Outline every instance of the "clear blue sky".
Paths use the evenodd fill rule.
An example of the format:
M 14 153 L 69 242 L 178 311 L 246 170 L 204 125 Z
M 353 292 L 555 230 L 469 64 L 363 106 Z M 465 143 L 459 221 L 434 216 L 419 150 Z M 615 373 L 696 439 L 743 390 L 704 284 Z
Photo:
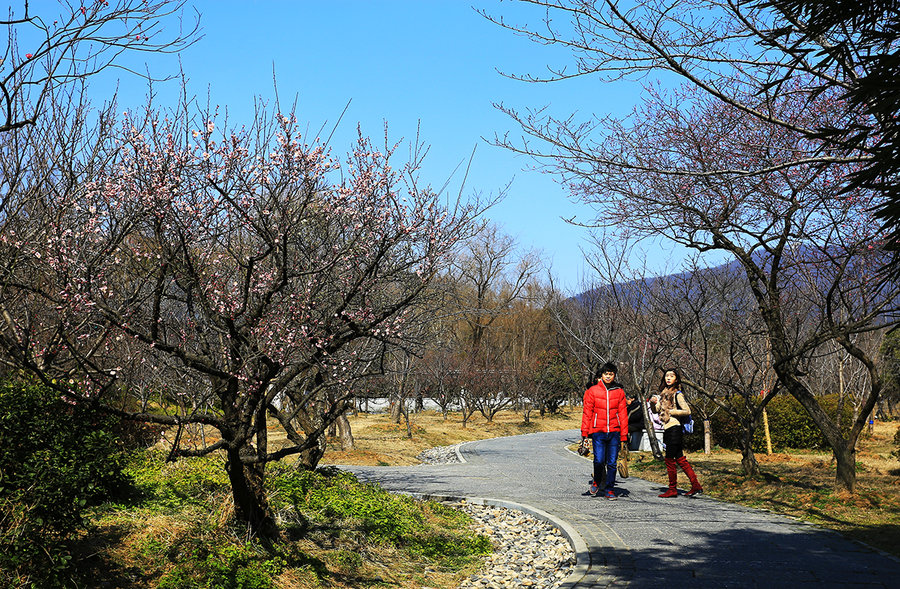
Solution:
M 314 129 L 336 121 L 349 100 L 351 104 L 331 145 L 339 153 L 351 145 L 358 122 L 366 134 L 380 137 L 386 120 L 393 138 L 413 138 L 420 124 L 422 138 L 431 148 L 422 176 L 432 185 L 439 188 L 477 146 L 465 192 L 495 193 L 511 182 L 507 199 L 487 214 L 524 247 L 539 248 L 551 263 L 553 272 L 565 289 L 576 290 L 585 271 L 580 245 L 586 246 L 586 232 L 563 222 L 562 216 L 589 220 L 591 212 L 570 202 L 553 177 L 528 169 L 532 162 L 484 141 L 499 133 L 519 134 L 513 122 L 491 105 L 498 101 L 518 108 L 548 106 L 556 113 L 604 114 L 629 112 L 639 90 L 635 84 L 603 84 L 594 78 L 551 84 L 529 84 L 508 79 L 496 71 L 540 73 L 548 64 L 564 64 L 568 55 L 532 43 L 493 24 L 476 13 L 472 5 L 515 22 L 537 24 L 541 13 L 515 2 L 436 0 L 350 0 L 256 1 L 196 1 L 204 37 L 180 55 L 192 94 L 210 95 L 211 102 L 227 108 L 233 123 L 250 116 L 254 96 L 273 97 L 273 67 L 282 102 L 298 97 L 298 116 Z M 136 80 L 124 78 L 121 101 L 139 103 L 142 93 Z M 173 66 L 164 57 L 152 57 L 149 65 L 155 74 Z M 458 191 L 465 162 L 449 184 Z

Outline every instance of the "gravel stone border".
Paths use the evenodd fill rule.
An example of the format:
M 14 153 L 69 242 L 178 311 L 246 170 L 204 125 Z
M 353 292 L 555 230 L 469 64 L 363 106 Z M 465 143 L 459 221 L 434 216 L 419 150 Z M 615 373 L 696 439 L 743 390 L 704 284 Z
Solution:
M 461 444 L 456 445 L 436 447 L 428 449 L 420 453 L 416 458 L 424 464 L 439 464 L 458 463 L 463 462 L 462 458 L 458 450 Z
M 529 513 L 508 507 L 488 504 L 479 499 L 473 502 L 464 499 L 447 501 L 451 505 L 470 515 L 474 521 L 472 528 L 474 532 L 489 537 L 494 547 L 493 553 L 488 557 L 485 570 L 463 581 L 458 589 L 497 589 L 537 587 L 551 589 L 560 587 L 574 572 L 577 564 L 576 553 L 569 539 L 554 525 Z M 451 446 L 435 447 L 422 452 L 416 457 L 424 464 L 440 464 L 464 462 L 459 452 L 460 444 Z
M 499 589 L 527 587 L 557 588 L 572 574 L 576 563 L 576 555 L 567 538 L 554 526 L 527 513 L 504 507 L 476 504 L 463 501 L 450 504 L 470 515 L 474 519 L 473 532 L 489 537 L 494 547 L 493 553 L 488 557 L 485 570 L 466 579 L 459 585 L 459 589 Z

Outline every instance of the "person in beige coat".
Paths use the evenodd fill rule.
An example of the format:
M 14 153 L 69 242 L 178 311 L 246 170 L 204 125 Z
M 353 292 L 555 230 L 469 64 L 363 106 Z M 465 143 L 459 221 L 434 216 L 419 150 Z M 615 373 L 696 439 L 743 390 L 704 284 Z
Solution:
M 681 390 L 681 382 L 679 372 L 675 369 L 667 369 L 664 374 L 659 387 L 659 398 L 654 409 L 658 412 L 663 425 L 663 441 L 665 448 L 665 464 L 668 477 L 668 489 L 658 496 L 664 498 L 678 497 L 677 482 L 677 466 L 681 468 L 688 477 L 692 485 L 687 495 L 692 496 L 702 493 L 702 487 L 692 467 L 683 454 L 683 424 L 691 414 L 691 410 Z

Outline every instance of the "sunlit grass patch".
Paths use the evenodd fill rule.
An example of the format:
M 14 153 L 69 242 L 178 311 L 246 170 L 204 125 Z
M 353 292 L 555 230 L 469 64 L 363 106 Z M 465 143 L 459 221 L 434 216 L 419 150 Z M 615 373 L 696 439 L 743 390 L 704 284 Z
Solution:
M 248 536 L 247 530 L 234 523 L 230 491 L 223 476 L 221 459 L 210 457 L 165 464 L 160 453 L 150 452 L 137 456 L 129 468 L 139 492 L 128 502 L 98 506 L 91 514 L 91 530 L 80 539 L 83 566 L 92 572 L 92 579 L 118 587 L 190 588 L 231 587 L 246 589 L 384 586 L 415 587 L 425 584 L 436 588 L 449 589 L 483 565 L 483 556 L 491 551 L 489 540 L 469 532 L 469 516 L 440 504 L 389 494 L 376 485 L 360 483 L 352 474 L 335 470 L 301 471 L 286 463 L 272 466 L 269 476 L 270 501 L 283 533 L 280 539 L 270 543 Z

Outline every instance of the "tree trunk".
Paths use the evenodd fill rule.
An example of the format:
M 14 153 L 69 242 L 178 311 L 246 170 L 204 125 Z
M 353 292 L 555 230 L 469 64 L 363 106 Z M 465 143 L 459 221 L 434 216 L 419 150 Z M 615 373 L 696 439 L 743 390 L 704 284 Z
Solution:
M 656 431 L 653 423 L 650 417 L 648 403 L 643 393 L 639 389 L 638 394 L 638 400 L 641 404 L 644 426 L 644 430 L 647 434 L 652 454 L 655 459 L 660 460 L 663 458 L 663 453 L 656 435 Z
M 741 447 L 742 456 L 741 463 L 743 472 L 745 476 L 755 477 L 760 475 L 759 465 L 755 457 L 755 454 L 752 448 L 754 428 L 746 428 L 742 434 Z
M 324 455 L 326 447 L 326 439 L 322 436 L 318 436 L 315 441 L 316 441 L 315 445 L 301 452 L 298 457 L 298 467 L 310 470 L 314 470 Z
M 402 398 L 398 397 L 391 403 L 391 422 L 395 424 L 399 424 L 401 420 L 403 412 L 402 413 L 401 405 L 404 401 Z
M 856 452 L 855 445 L 845 444 L 838 448 L 833 448 L 835 458 L 837 463 L 836 468 L 835 488 L 839 491 L 844 491 L 850 493 L 854 493 L 857 476 L 856 471 Z
M 345 413 L 343 413 L 337 418 L 336 423 L 338 433 L 340 440 L 341 450 L 347 452 L 352 451 L 355 445 L 355 441 L 352 434 L 351 425 Z
M 231 486 L 235 507 L 235 518 L 239 521 L 247 524 L 253 534 L 267 540 L 273 540 L 278 538 L 279 532 L 266 497 L 265 484 L 265 470 L 264 465 L 256 464 L 243 464 L 240 457 L 244 453 L 252 453 L 252 449 L 248 447 L 244 451 L 232 450 L 227 451 L 226 468 Z
M 467 423 L 469 419 L 474 412 L 474 411 L 466 406 L 465 402 L 461 402 L 461 408 L 462 428 L 465 429 L 467 428 Z
M 707 418 L 703 420 L 704 434 L 704 454 L 711 454 L 711 448 L 712 444 L 711 439 L 712 438 L 711 431 L 711 420 Z
M 409 416 L 409 410 L 403 411 L 403 416 L 405 420 L 406 429 L 407 435 L 407 439 L 412 439 L 413 435 L 412 434 L 412 430 L 410 421 Z
M 749 449 L 742 449 L 742 456 L 741 463 L 743 471 L 746 476 L 755 477 L 760 475 L 759 465 L 755 457 L 753 450 L 748 448 Z
M 838 426 L 819 404 L 816 398 L 810 393 L 795 379 L 789 377 L 783 379 L 788 386 L 788 390 L 801 404 L 817 424 L 833 452 L 836 461 L 835 490 L 853 493 L 855 490 L 856 478 L 856 443 L 861 427 L 852 427 L 846 438 Z M 878 391 L 875 391 L 868 400 L 866 407 L 874 406 Z

